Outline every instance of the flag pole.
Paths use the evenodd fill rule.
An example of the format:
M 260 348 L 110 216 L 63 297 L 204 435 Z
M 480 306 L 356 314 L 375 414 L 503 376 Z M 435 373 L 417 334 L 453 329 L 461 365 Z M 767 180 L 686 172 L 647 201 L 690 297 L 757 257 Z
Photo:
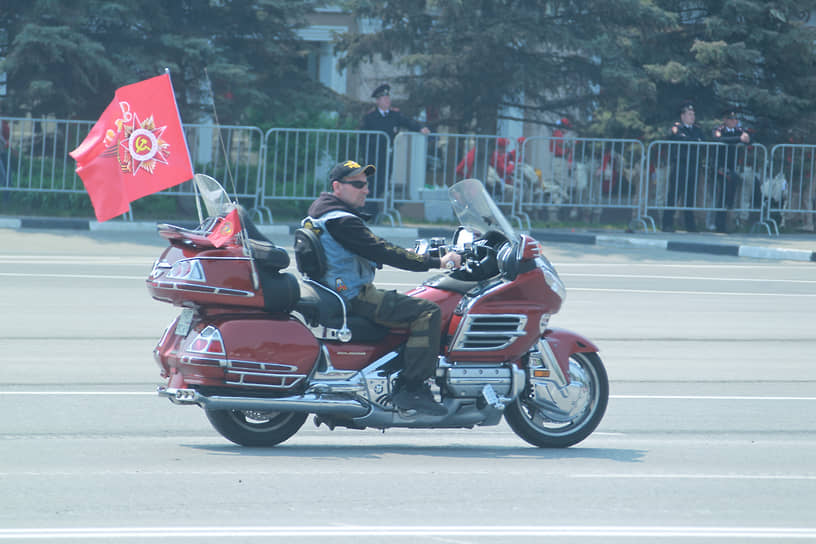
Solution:
M 205 80 L 206 80 L 213 112 L 216 129 L 218 134 L 218 138 L 224 157 L 224 162 L 228 181 L 231 182 L 233 188 L 236 208 L 240 207 L 237 200 L 238 193 L 236 184 L 231 172 L 229 164 L 229 158 L 223 138 L 221 134 L 220 124 L 217 113 L 213 89 L 206 65 L 204 68 Z M 244 254 L 249 257 L 249 262 L 251 275 L 253 286 L 256 290 L 259 288 L 259 280 L 255 264 L 254 256 L 249 246 L 249 239 L 246 228 L 244 219 L 240 217 L 240 209 L 239 214 L 241 229 L 241 234 L 242 246 Z
M 193 172 L 193 177 L 192 182 L 197 213 L 199 221 L 199 224 L 203 223 L 203 215 L 200 202 L 200 194 L 198 186 L 195 180 L 195 172 Z M 188 144 L 181 120 L 180 113 L 179 114 L 179 124 L 182 128 L 182 135 L 189 162 L 192 165 L 191 155 L 189 149 L 189 144 Z M 170 82 L 171 91 L 175 101 L 175 92 L 172 83 L 172 79 L 169 68 L 165 67 L 165 72 Z M 178 106 L 177 108 L 176 107 L 178 113 Z

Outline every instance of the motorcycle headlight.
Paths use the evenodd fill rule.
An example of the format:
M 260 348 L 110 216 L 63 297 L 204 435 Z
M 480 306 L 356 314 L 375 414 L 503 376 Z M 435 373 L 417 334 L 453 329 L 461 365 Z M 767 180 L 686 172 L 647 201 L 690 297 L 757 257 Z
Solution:
M 536 258 L 537 262 L 545 277 L 547 285 L 559 296 L 562 301 L 564 301 L 566 297 L 566 288 L 558 275 L 546 259 L 540 258 Z

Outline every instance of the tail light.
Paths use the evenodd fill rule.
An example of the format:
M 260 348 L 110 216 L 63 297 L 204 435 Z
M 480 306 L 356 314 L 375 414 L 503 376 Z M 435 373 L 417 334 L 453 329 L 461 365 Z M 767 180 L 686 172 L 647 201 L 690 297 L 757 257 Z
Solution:
M 191 353 L 211 355 L 217 355 L 226 356 L 224 344 L 220 333 L 216 327 L 208 326 L 200 332 L 186 349 L 187 352 Z
M 197 281 L 202 282 L 206 280 L 202 265 L 198 259 L 184 259 L 175 262 L 166 277 L 168 279 L 176 279 L 190 281 Z

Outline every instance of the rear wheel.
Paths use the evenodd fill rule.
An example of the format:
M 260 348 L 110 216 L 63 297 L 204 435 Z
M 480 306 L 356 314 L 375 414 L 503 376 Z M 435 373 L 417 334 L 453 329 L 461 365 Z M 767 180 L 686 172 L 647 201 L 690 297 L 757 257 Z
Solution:
M 286 440 L 295 434 L 304 423 L 308 415 L 307 413 L 239 410 L 205 410 L 207 417 L 212 425 L 222 436 L 239 445 L 251 447 L 269 447 L 274 446 Z
M 555 385 L 545 380 L 530 379 L 526 390 L 504 411 L 505 419 L 516 434 L 529 443 L 539 447 L 554 448 L 569 447 L 583 440 L 596 429 L 606 410 L 609 393 L 608 377 L 599 356 L 595 353 L 575 353 L 570 356 L 569 367 L 570 384 L 562 391 L 558 391 Z

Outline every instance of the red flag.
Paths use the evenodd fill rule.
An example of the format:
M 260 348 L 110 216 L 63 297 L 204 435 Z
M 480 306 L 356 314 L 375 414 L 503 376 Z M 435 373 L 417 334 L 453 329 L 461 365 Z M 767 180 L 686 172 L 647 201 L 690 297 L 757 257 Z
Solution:
M 91 199 L 97 219 L 101 222 L 128 211 L 130 202 L 193 178 L 192 166 L 169 75 L 166 74 L 119 88 L 114 99 L 104 111 L 85 139 L 70 155 L 77 163 L 76 171 L 82 180 Z
M 241 231 L 241 225 L 237 209 L 233 209 L 226 217 L 222 219 L 216 227 L 207 237 L 214 245 L 216 247 L 220 248 L 237 233 Z

